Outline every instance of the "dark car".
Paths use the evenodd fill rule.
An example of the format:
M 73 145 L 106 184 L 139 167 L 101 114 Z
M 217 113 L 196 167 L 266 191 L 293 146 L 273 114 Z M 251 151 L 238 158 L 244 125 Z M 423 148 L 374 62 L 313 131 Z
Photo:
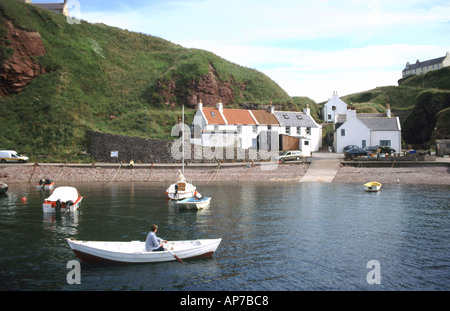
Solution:
M 356 148 L 360 148 L 356 145 L 349 145 L 343 148 L 343 152 L 345 152 L 351 149 Z
M 344 152 L 345 157 L 348 158 L 353 158 L 359 156 L 365 156 L 367 155 L 367 151 L 365 149 L 359 148 L 352 148 L 354 149 L 350 149 Z

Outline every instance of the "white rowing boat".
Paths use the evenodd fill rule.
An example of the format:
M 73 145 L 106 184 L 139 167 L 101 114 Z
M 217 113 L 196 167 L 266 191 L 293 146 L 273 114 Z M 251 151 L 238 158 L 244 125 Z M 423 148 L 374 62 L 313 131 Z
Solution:
M 71 239 L 67 239 L 69 245 L 77 257 L 84 262 L 110 262 L 133 263 L 146 263 L 170 261 L 176 260 L 176 257 L 183 259 L 203 257 L 211 257 L 218 247 L 222 239 L 208 239 L 177 241 L 171 241 L 164 244 L 165 251 L 145 251 L 145 242 L 138 241 L 124 242 L 92 241 L 79 241 Z

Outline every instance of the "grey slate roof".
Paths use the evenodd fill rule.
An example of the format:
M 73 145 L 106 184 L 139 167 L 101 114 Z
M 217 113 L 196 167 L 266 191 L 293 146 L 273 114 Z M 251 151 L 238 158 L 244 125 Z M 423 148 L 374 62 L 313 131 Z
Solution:
M 359 120 L 363 122 L 366 126 L 372 130 L 383 131 L 398 131 L 400 130 L 399 126 L 399 122 L 398 122 L 396 117 L 392 117 L 390 118 L 386 117 L 364 118 L 360 118 L 358 117 Z
M 430 66 L 442 63 L 446 57 L 445 55 L 444 57 L 440 57 L 435 59 L 428 60 L 421 62 L 420 61 L 412 64 L 407 65 L 403 71 L 410 70 L 418 69 L 426 66 Z
M 281 126 L 304 127 L 309 127 L 314 128 L 318 127 L 316 123 L 314 121 L 312 117 L 304 113 L 297 112 L 275 111 L 274 114 Z

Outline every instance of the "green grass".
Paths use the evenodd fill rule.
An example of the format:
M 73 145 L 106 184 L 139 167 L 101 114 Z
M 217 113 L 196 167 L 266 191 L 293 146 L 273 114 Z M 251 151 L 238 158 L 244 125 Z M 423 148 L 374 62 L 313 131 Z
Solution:
M 173 101 L 177 103 L 176 109 L 165 104 L 165 100 L 158 92 L 158 82 L 172 81 L 190 93 L 189 85 L 206 75 L 212 67 L 221 83 L 229 84 L 235 94 L 236 102 L 231 105 L 247 102 L 267 104 L 271 101 L 285 104 L 293 101 L 273 80 L 253 69 L 243 67 L 225 60 L 209 52 L 196 49 L 187 49 L 157 37 L 127 31 L 101 24 L 91 24 L 83 21 L 79 24 L 68 24 L 64 16 L 15 1 L 0 0 L 0 61 L 13 53 L 9 43 L 5 38 L 6 29 L 2 26 L 6 20 L 11 20 L 16 27 L 30 31 L 39 31 L 47 53 L 35 59 L 48 72 L 31 81 L 23 91 L 0 99 L 0 149 L 12 149 L 29 154 L 31 161 L 46 159 L 53 161 L 79 161 L 78 154 L 79 150 L 87 147 L 86 132 L 91 130 L 156 139 L 171 139 L 170 130 L 181 114 L 182 97 L 174 96 Z M 186 108 L 186 119 L 193 118 L 194 111 Z M 115 120 L 109 121 L 110 114 L 116 116 Z

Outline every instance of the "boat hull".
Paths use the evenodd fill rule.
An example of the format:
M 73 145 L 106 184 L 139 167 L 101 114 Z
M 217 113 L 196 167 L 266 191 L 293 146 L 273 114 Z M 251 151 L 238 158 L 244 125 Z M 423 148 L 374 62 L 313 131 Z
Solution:
M 187 241 L 176 241 L 170 242 L 165 245 L 170 251 L 166 251 L 147 252 L 145 249 L 145 242 L 136 241 L 128 242 L 83 241 L 79 241 L 68 239 L 68 243 L 71 248 L 77 257 L 84 262 L 105 262 L 128 263 L 149 263 L 171 261 L 176 260 L 173 254 L 177 255 L 180 259 L 189 259 L 203 257 L 211 257 L 216 250 L 222 239 L 210 239 Z
M 81 207 L 82 196 L 76 202 L 75 204 L 71 205 L 67 209 L 66 203 L 61 203 L 61 207 L 58 209 L 55 201 L 51 202 L 47 201 L 43 203 L 43 212 L 46 213 L 64 212 L 68 211 L 71 212 L 75 212 L 80 211 Z
M 382 184 L 378 182 L 370 182 L 365 184 L 364 185 L 364 190 L 367 192 L 376 192 L 381 190 L 381 188 Z
M 210 197 L 203 197 L 200 199 L 195 198 L 197 197 L 191 197 L 193 198 L 188 198 L 183 200 L 175 201 L 173 201 L 176 206 L 179 207 L 189 209 L 202 209 L 208 207 L 210 203 L 211 199 Z
M 41 189 L 49 190 L 54 188 L 55 184 L 56 183 L 52 183 L 50 184 L 41 185 L 39 184 L 36 185 L 36 189 L 40 190 Z

